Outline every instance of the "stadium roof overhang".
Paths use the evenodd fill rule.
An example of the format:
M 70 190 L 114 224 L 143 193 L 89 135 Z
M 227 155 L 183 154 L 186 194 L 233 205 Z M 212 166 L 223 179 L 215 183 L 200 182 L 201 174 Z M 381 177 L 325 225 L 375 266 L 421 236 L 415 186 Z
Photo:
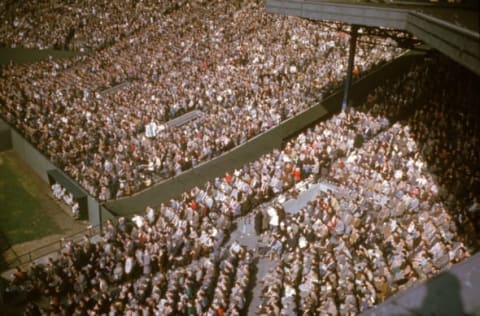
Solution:
M 381 304 L 360 314 L 360 316 L 395 315 L 479 315 L 480 309 L 479 297 L 480 289 L 480 254 L 479 252 L 466 260 L 453 266 L 449 269 L 443 271 L 425 282 L 418 284 L 403 292 L 400 292 L 391 297 Z
M 443 7 L 425 2 L 419 2 L 404 1 L 405 5 L 401 5 L 395 0 L 388 3 L 372 3 L 359 1 L 285 0 L 266 0 L 267 12 L 277 14 L 301 17 L 314 20 L 333 21 L 339 21 L 343 23 L 360 25 L 372 27 L 381 27 L 407 31 L 411 33 L 430 46 L 436 49 L 477 74 L 480 75 L 480 41 L 478 12 L 474 10 L 449 6 Z

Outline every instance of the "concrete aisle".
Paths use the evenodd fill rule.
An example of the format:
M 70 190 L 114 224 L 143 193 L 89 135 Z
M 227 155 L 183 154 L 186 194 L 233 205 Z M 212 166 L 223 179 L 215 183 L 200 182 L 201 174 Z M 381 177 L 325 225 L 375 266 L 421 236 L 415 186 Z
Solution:
M 259 305 L 261 304 L 261 293 L 265 285 L 263 281 L 268 272 L 276 267 L 278 259 L 270 259 L 259 254 L 259 249 L 268 246 L 262 238 L 256 234 L 254 226 L 254 218 L 255 210 L 247 215 L 239 218 L 235 220 L 236 224 L 236 228 L 230 235 L 230 237 L 226 245 L 229 246 L 235 241 L 253 251 L 256 265 L 253 269 L 257 273 L 254 277 L 252 275 L 254 286 L 251 290 L 251 300 L 248 306 L 247 315 L 255 315 Z M 297 198 L 286 201 L 284 205 L 286 212 L 293 214 L 305 206 L 308 202 L 315 198 L 320 191 L 334 190 L 336 189 L 333 185 L 323 182 L 311 185 L 305 183 L 305 188 L 300 190 L 301 192 Z
M 236 219 L 237 228 L 231 233 L 230 238 L 226 245 L 230 246 L 235 241 L 253 251 L 256 267 L 253 267 L 253 271 L 256 271 L 256 275 L 252 276 L 252 280 L 255 285 L 251 290 L 251 300 L 248 306 L 247 315 L 256 315 L 257 308 L 261 302 L 261 292 L 264 286 L 262 281 L 267 273 L 276 266 L 277 262 L 268 258 L 263 258 L 258 251 L 258 249 L 267 246 L 261 237 L 256 234 L 254 227 L 254 211 L 246 216 Z
M 308 184 L 304 191 L 300 193 L 296 199 L 291 199 L 283 203 L 284 208 L 286 213 L 292 214 L 296 213 L 305 206 L 306 206 L 308 202 L 312 200 L 317 196 L 320 191 L 327 192 L 325 191 L 330 190 L 334 191 L 338 189 L 334 185 L 324 182 L 312 184 Z
M 267 273 L 273 269 L 277 264 L 277 260 L 272 260 L 268 258 L 259 258 L 257 265 L 257 272 L 255 278 L 255 286 L 252 290 L 252 299 L 249 305 L 247 315 L 256 315 L 257 309 L 261 302 L 261 297 L 262 289 L 264 288 L 264 284 L 263 280 Z

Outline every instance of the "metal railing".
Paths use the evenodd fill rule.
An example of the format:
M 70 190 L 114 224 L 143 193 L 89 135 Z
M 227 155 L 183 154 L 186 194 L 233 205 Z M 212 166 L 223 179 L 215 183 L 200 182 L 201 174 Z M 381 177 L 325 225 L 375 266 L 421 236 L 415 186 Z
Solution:
M 42 257 L 50 255 L 58 252 L 64 247 L 66 243 L 70 241 L 77 242 L 81 241 L 84 236 L 92 237 L 100 233 L 101 229 L 99 224 L 95 226 L 90 226 L 86 229 L 62 238 L 57 241 L 48 244 L 19 255 L 15 254 L 15 258 L 7 260 L 4 260 L 7 267 L 6 269 L 27 264 Z

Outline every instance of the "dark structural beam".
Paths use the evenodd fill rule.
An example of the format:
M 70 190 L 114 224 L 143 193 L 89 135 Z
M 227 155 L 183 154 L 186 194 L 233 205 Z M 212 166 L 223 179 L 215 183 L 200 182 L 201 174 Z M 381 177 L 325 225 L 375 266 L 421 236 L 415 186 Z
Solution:
M 347 69 L 347 73 L 345 81 L 345 85 L 342 104 L 342 110 L 346 109 L 348 105 L 349 96 L 349 92 L 351 84 L 352 76 L 354 61 L 356 46 L 357 35 L 358 27 L 357 25 L 352 25 L 351 30 L 351 34 L 349 52 L 348 65 Z
M 314 20 L 337 21 L 341 21 L 348 24 L 353 24 L 378 27 L 382 26 L 394 29 L 404 29 L 406 21 L 406 16 L 408 11 L 400 9 L 376 7 L 377 6 L 356 5 L 346 2 L 333 2 L 309 0 L 267 0 L 266 4 L 267 12 L 277 14 L 292 16 L 297 16 Z

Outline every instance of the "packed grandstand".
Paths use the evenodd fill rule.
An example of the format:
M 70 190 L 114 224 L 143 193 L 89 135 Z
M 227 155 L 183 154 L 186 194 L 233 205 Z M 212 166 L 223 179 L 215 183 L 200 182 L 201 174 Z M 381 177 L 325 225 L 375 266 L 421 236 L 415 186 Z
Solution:
M 67 243 L 55 258 L 16 272 L 9 289 L 29 294 L 28 315 L 243 315 L 250 311 L 257 315 L 354 315 L 373 307 L 396 293 L 428 279 L 440 271 L 471 256 L 479 249 L 480 137 L 480 100 L 477 90 L 479 78 L 436 52 L 430 52 L 399 76 L 386 80 L 359 103 L 316 124 L 271 152 L 160 205 L 146 208 L 145 213 L 107 222 L 100 236 L 86 236 L 82 243 Z M 46 23 L 53 11 L 44 8 L 33 14 L 36 5 L 5 3 L 2 12 L 16 18 L 5 19 L 0 39 L 5 45 L 43 48 L 51 44 L 90 53 L 70 59 L 50 60 L 28 65 L 9 65 L 0 69 L 0 116 L 93 195 L 104 201 L 130 195 L 235 148 L 315 104 L 342 85 L 346 69 L 349 36 L 333 24 L 267 14 L 261 1 L 125 1 L 100 1 L 58 2 L 56 15 L 65 13 L 66 24 Z M 405 52 L 390 39 L 371 38 L 359 42 L 355 60 L 357 76 Z M 250 218 L 260 241 L 246 246 L 235 240 L 241 218 Z M 284 200 L 293 200 L 317 185 L 322 187 L 307 204 L 293 211 L 285 207 Z M 167 126 L 169 121 L 196 109 L 203 114 L 180 126 Z M 261 280 L 255 278 L 258 261 L 264 262 L 268 271 Z M 260 297 L 252 298 L 253 287 L 261 288 Z M 84 6 L 92 8 L 92 13 L 80 10 Z M 131 22 L 135 27 L 121 27 Z
M 263 5 L 249 1 L 239 7 L 239 3 L 193 1 L 138 32 L 106 48 L 87 55 L 67 60 L 42 62 L 32 65 L 5 67 L 0 81 L 1 115 L 11 124 L 24 133 L 25 137 L 74 178 L 91 194 L 105 201 L 132 194 L 212 158 L 242 143 L 318 102 L 328 92 L 342 84 L 347 64 L 348 36 L 331 25 L 312 22 L 296 18 L 284 18 L 266 14 Z M 403 51 L 388 40 L 373 38 L 382 45 L 360 44 L 357 55 L 359 72 L 365 72 L 376 64 L 390 60 Z M 182 126 L 165 128 L 169 120 L 194 109 L 201 110 L 204 115 Z M 114 93 L 101 93 L 123 83 L 129 83 Z M 154 123 L 154 133 L 146 135 L 144 127 Z

